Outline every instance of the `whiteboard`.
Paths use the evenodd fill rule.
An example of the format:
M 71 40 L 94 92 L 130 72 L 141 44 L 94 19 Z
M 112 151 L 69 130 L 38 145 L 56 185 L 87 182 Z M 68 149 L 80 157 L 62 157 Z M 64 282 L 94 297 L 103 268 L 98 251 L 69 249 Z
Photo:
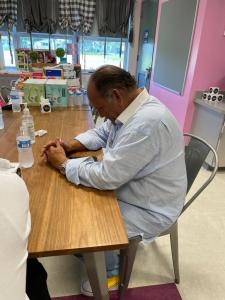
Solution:
M 195 22 L 197 12 L 198 0 L 168 0 L 162 4 L 157 45 L 154 67 L 153 74 L 153 81 L 163 87 L 178 94 L 182 94 L 183 92 L 185 81 L 189 58 L 190 53 Z

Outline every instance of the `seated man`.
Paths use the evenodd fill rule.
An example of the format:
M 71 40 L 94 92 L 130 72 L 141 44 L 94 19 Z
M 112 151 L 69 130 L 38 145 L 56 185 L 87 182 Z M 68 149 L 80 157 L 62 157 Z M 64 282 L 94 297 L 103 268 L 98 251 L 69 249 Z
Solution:
M 27 299 L 26 292 L 30 300 L 51 300 L 46 284 L 47 274 L 42 266 L 37 259 L 29 259 L 27 264 L 27 258 L 28 254 L 27 249 L 28 237 L 31 227 L 29 207 L 29 195 L 25 183 L 16 173 L 12 173 L 1 167 L 0 170 L 0 189 L 1 193 L 0 200 L 0 299 L 9 300 L 23 300 Z M 26 272 L 27 274 L 27 281 L 26 278 Z
M 43 148 L 42 153 L 51 164 L 65 175 L 69 181 L 77 185 L 83 185 L 103 190 L 114 190 L 119 203 L 122 215 L 126 226 L 128 237 L 141 235 L 144 240 L 151 241 L 175 222 L 183 207 L 186 191 L 186 171 L 184 157 L 184 150 L 183 135 L 174 117 L 160 101 L 149 95 L 146 89 L 137 88 L 134 78 L 126 71 L 115 66 L 107 65 L 102 67 L 92 74 L 88 86 L 88 97 L 93 107 L 98 110 L 100 116 L 108 119 L 98 128 L 89 130 L 66 142 L 58 139 L 49 143 Z M 69 159 L 65 156 L 70 152 L 86 150 L 96 150 L 101 148 L 105 151 L 102 161 L 95 161 L 90 157 Z M 117 257 L 111 253 L 106 256 L 108 275 L 115 275 L 115 269 L 118 264 Z M 83 287 L 86 292 L 89 288 L 87 282 Z

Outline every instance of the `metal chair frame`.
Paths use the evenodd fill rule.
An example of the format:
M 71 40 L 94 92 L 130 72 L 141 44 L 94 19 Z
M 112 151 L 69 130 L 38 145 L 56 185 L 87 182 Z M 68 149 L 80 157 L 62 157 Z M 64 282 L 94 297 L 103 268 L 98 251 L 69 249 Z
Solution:
M 119 295 L 119 299 L 122 300 L 128 286 L 136 254 L 138 246 L 142 239 L 140 235 L 129 239 L 129 244 L 127 248 L 120 251 L 120 272 Z M 208 152 L 204 160 L 205 161 L 206 158 L 210 152 L 213 154 L 213 158 L 214 166 L 209 177 L 201 186 L 192 196 L 189 200 L 187 200 L 182 210 L 180 215 L 188 208 L 199 195 L 209 184 L 215 176 L 218 168 L 218 158 L 217 154 L 215 150 L 209 143 L 202 139 L 192 134 L 185 133 L 183 137 L 189 137 L 202 144 L 208 148 Z M 160 234 L 159 236 L 170 235 L 171 250 L 172 254 L 173 265 L 175 277 L 175 282 L 178 283 L 180 282 L 179 266 L 178 235 L 178 222 L 176 221 L 170 228 Z M 192 185 L 192 184 L 196 178 L 201 167 L 200 167 L 192 182 L 190 186 L 188 185 L 187 195 Z M 187 149 L 188 145 L 184 148 Z M 204 162 L 203 163 L 200 165 L 202 166 Z M 187 166 L 187 160 L 186 163 Z

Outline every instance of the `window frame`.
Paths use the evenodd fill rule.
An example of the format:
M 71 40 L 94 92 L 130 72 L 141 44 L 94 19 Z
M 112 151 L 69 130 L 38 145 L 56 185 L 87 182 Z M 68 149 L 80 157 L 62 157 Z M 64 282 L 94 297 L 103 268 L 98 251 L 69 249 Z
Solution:
M 81 44 L 84 39 L 87 40 L 98 41 L 105 42 L 105 38 L 106 39 L 106 43 L 109 42 L 120 42 L 121 38 L 111 37 L 102 37 L 95 35 L 81 35 L 77 33 L 74 32 L 73 34 L 52 34 L 51 36 L 51 40 L 54 39 L 58 39 L 71 40 L 73 44 L 77 43 L 81 45 Z M 14 29 L 11 35 L 11 36 L 13 40 L 13 45 L 14 49 L 18 48 L 22 48 L 20 38 L 22 37 L 26 37 L 30 38 L 28 33 L 24 32 L 17 32 Z M 127 69 L 128 49 L 128 38 L 123 38 L 122 37 L 122 41 L 125 45 L 123 63 L 123 65 L 121 65 L 121 68 Z M 79 48 L 80 48 L 78 45 L 77 53 L 72 55 L 72 62 L 75 64 L 80 62 L 82 53 L 80 53 Z M 36 33 L 32 33 L 32 37 L 39 38 L 43 38 L 48 39 L 50 34 L 46 33 L 42 33 L 34 32 Z M 7 36 L 8 38 L 8 32 L 6 31 L 0 31 L 1 36 Z M 83 68 L 82 71 L 87 72 L 93 72 L 93 69 L 87 69 Z M 11 69 L 15 68 L 16 70 L 16 61 L 15 62 L 15 67 L 5 66 L 6 69 Z M 3 46 L 1 44 L 3 53 L 4 53 Z M 15 60 L 16 60 L 16 56 L 15 55 Z
M 121 42 L 121 38 L 111 37 L 103 37 L 95 35 L 79 35 L 79 43 L 82 43 L 82 39 L 88 40 L 97 41 L 105 42 L 105 38 L 106 39 L 106 43 L 109 42 Z M 120 67 L 126 69 L 128 56 L 128 38 L 122 38 L 122 42 L 126 43 L 125 44 L 124 54 L 123 65 Z M 93 69 L 88 69 L 84 68 L 81 70 L 84 70 L 86 72 L 93 72 Z M 79 57 L 83 54 L 79 53 Z M 106 54 L 107 56 L 107 53 Z
M 2 59 L 4 63 L 4 69 L 15 70 L 16 70 L 16 61 L 16 57 L 14 49 L 17 49 L 16 48 L 16 44 L 15 31 L 14 29 L 11 33 L 10 31 L 10 35 L 12 39 L 12 44 L 11 44 L 13 47 L 12 52 L 14 56 L 14 63 L 15 65 L 13 66 L 5 66 L 5 61 L 3 45 L 2 37 L 7 37 L 8 39 L 8 32 L 6 31 L 0 31 L 1 39 L 1 45 L 0 43 L 1 49 L 2 54 L 3 52 L 3 57 Z

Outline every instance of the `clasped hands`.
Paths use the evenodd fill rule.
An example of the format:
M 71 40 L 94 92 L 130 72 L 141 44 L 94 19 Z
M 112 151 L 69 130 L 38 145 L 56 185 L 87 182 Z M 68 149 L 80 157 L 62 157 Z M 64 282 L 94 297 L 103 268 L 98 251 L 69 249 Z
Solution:
M 66 154 L 72 150 L 72 145 L 70 145 L 70 142 L 65 142 L 58 138 L 55 138 L 57 139 L 53 141 L 49 141 L 46 145 L 44 145 L 41 151 L 41 157 L 44 157 L 47 162 L 48 162 L 54 167 L 58 169 L 59 167 L 67 158 Z

